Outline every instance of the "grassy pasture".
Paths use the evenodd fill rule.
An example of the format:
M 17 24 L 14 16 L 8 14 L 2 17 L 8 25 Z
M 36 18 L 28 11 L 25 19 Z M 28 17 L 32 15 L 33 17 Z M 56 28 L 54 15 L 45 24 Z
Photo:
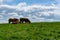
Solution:
M 38 22 L 40 23 L 36 22 L 38 23 L 33 23 L 29 24 L 25 23 L 27 24 L 0 24 L 0 40 L 60 40 L 60 22 Z

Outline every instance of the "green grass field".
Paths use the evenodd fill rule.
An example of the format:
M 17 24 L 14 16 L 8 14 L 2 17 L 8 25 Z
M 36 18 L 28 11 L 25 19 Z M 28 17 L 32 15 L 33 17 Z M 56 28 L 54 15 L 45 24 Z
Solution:
M 36 22 L 38 23 L 33 23 L 29 24 L 25 23 L 27 24 L 0 24 L 0 40 L 60 40 L 60 22 L 38 22 L 40 23 Z

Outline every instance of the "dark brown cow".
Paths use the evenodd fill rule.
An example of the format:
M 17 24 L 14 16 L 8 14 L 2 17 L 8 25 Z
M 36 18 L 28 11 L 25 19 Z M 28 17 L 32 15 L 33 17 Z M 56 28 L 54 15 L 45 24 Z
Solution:
M 9 25 L 10 23 L 15 24 L 19 23 L 19 20 L 15 18 L 13 19 L 11 18 L 7 21 L 9 21 Z
M 27 18 L 20 18 L 20 23 L 31 23 L 29 19 Z

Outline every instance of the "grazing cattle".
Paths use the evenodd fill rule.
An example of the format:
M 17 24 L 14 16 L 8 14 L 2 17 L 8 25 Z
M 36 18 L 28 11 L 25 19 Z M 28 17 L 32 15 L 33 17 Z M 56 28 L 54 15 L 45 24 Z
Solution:
M 31 23 L 29 19 L 27 18 L 20 18 L 20 23 Z
M 11 18 L 7 21 L 9 21 L 9 25 L 10 23 L 15 24 L 19 23 L 19 20 L 15 18 L 13 19 Z

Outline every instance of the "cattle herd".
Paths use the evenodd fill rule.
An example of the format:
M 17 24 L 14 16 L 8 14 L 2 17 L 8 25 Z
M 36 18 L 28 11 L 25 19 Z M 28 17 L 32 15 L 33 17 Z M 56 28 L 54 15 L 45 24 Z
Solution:
M 31 23 L 29 19 L 27 18 L 21 18 L 19 19 L 15 18 L 11 18 L 8 20 L 9 24 L 13 24 L 22 23 Z

